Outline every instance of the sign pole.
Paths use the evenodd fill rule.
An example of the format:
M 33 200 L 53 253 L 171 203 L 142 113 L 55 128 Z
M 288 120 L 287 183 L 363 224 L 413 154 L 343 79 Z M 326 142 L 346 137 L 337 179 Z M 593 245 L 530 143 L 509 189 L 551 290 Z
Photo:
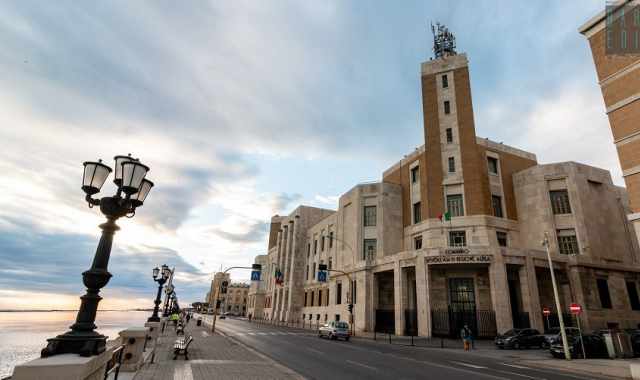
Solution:
M 558 316 L 562 341 L 566 360 L 571 360 L 571 355 L 569 350 L 561 306 L 556 282 L 555 277 L 553 264 L 550 253 L 548 234 L 545 231 L 545 237 L 543 243 L 544 247 L 545 245 L 548 260 L 552 283 L 557 313 L 558 311 Z

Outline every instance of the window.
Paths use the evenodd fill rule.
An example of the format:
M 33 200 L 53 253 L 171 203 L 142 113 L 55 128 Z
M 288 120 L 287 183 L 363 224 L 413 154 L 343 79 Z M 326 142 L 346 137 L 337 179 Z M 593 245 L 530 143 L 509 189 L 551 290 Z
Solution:
M 496 158 L 492 157 L 487 157 L 487 160 L 489 173 L 498 175 L 498 161 Z
M 411 169 L 411 182 L 413 183 L 417 183 L 419 180 L 419 166 L 416 166 Z
M 600 297 L 601 307 L 607 309 L 611 309 L 612 307 L 611 301 L 607 279 L 596 279 L 598 291 Z
M 562 229 L 556 231 L 559 250 L 559 254 L 572 255 L 579 254 L 579 248 L 576 236 L 574 229 Z
M 329 231 L 329 248 L 332 248 L 333 244 L 333 240 L 334 234 L 332 230 L 330 233 Z
M 447 75 L 442 75 L 442 87 L 444 88 L 448 88 L 448 79 Z
M 313 269 L 312 278 L 314 281 L 316 278 L 316 264 L 314 261 L 313 265 Z
M 363 250 L 363 255 L 362 259 L 366 261 L 367 258 L 371 260 L 375 258 L 377 246 L 377 240 L 375 239 L 364 239 Z
M 308 279 L 309 279 L 309 265 L 307 265 L 306 268 L 306 274 L 305 278 Z
M 306 291 L 304 294 L 304 306 L 307 306 L 308 300 L 308 294 Z
M 414 249 L 417 250 L 423 249 L 422 248 L 422 236 L 417 236 L 415 237 L 414 238 Z
M 449 157 L 448 160 L 448 170 L 450 173 L 454 173 L 455 171 L 455 158 L 453 157 Z
M 452 128 L 447 128 L 446 131 L 446 142 L 448 143 L 452 143 L 453 141 L 453 139 Z
M 318 306 L 323 306 L 323 296 L 322 298 L 323 292 L 321 288 L 319 291 L 318 289 Z
M 421 202 L 417 202 L 413 204 L 413 223 L 416 224 L 420 222 L 421 220 Z
M 309 259 L 311 250 L 311 245 L 312 244 L 308 243 L 307 248 L 307 256 Z
M 463 197 L 461 194 L 455 194 L 453 195 L 447 195 L 447 209 L 451 217 L 464 216 Z
M 445 114 L 450 114 L 450 103 L 449 101 L 445 101 L 444 104 L 444 110 Z
M 364 209 L 364 225 L 365 227 L 370 226 L 376 226 L 376 206 L 365 206 Z
M 466 232 L 464 231 L 450 231 L 449 234 L 449 246 L 454 247 L 462 247 L 466 246 Z
M 315 241 L 314 239 L 314 243 L 313 250 L 315 256 L 317 253 L 318 243 L 317 238 Z
M 336 304 L 341 304 L 342 289 L 342 285 L 341 283 L 337 283 L 336 298 Z
M 507 247 L 508 245 L 508 236 L 506 232 L 502 231 L 496 231 L 497 241 L 498 241 L 498 245 L 502 247 Z
M 631 307 L 632 310 L 640 310 L 640 301 L 637 290 L 636 283 L 635 281 L 627 281 L 626 284 L 628 294 Z
M 352 293 L 352 303 L 354 304 L 356 303 L 357 295 L 357 282 L 358 281 L 354 280 L 352 282 L 353 295 Z
M 502 218 L 503 217 L 502 202 L 501 198 L 500 196 L 492 195 L 492 204 L 494 216 Z
M 567 190 L 555 190 L 550 192 L 550 196 L 552 208 L 554 214 L 571 214 L 571 208 L 568 194 Z
M 311 298 L 310 303 L 312 307 L 315 306 L 315 291 L 311 291 L 311 295 L 310 296 Z
M 328 262 L 328 269 L 332 269 L 332 257 L 329 257 Z
M 330 299 L 330 292 L 329 288 L 327 288 L 326 301 L 327 306 L 329 305 Z
M 335 321 L 340 321 L 340 315 L 339 314 L 335 314 Z
M 323 251 L 324 251 L 325 245 L 325 238 L 324 231 L 322 231 L 321 235 L 320 246 L 320 250 Z

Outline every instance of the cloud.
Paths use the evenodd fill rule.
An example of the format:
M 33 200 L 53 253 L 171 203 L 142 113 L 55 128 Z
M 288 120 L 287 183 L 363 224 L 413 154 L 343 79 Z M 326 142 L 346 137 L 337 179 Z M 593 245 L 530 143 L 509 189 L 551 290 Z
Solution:
M 269 223 L 256 222 L 248 226 L 248 230 L 241 232 L 232 232 L 226 231 L 220 228 L 212 228 L 211 233 L 215 235 L 231 242 L 238 243 L 245 243 L 262 242 L 268 230 Z

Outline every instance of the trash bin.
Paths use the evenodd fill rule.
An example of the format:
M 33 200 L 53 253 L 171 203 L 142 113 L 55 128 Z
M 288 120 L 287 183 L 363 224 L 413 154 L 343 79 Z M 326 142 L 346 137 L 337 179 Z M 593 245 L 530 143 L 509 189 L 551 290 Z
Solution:
M 197 320 L 197 326 L 201 326 L 202 324 L 202 320 L 203 319 L 199 318 Z

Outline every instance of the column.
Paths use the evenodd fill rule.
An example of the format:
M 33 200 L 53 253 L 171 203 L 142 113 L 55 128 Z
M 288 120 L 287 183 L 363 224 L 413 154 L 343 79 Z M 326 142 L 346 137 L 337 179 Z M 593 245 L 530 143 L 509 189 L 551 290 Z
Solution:
M 415 269 L 416 277 L 417 308 L 418 328 L 418 336 L 431 336 L 431 322 L 429 284 L 429 266 L 425 262 L 422 254 L 416 258 L 416 265 Z
M 406 287 L 406 278 L 404 274 L 400 265 L 400 261 L 396 260 L 394 264 L 394 297 L 395 331 L 395 335 L 403 335 L 405 330 L 404 319 L 404 312 L 405 306 L 404 291 Z
M 532 328 L 538 329 L 540 331 L 544 331 L 544 324 L 537 283 L 537 279 L 535 271 L 535 266 L 531 257 L 526 258 L 525 266 L 522 266 L 519 271 L 520 284 L 524 309 L 529 313 L 529 317 Z
M 490 281 L 492 302 L 495 314 L 497 331 L 500 335 L 513 327 L 508 283 L 507 276 L 506 266 L 501 255 L 497 253 L 494 257 L 494 262 L 490 264 L 489 271 L 489 275 Z
M 293 303 L 295 297 L 294 292 L 295 287 L 294 286 L 294 271 L 296 270 L 294 266 L 296 258 L 297 252 L 296 253 L 299 228 L 299 220 L 296 215 L 296 221 L 291 221 L 291 236 L 290 253 L 288 256 L 286 263 L 286 268 L 285 281 L 287 284 L 288 293 L 287 302 L 286 319 L 294 318 L 292 313 L 296 312 L 296 307 Z
M 582 312 L 580 316 L 581 329 L 584 331 L 588 331 L 592 329 L 591 322 L 589 318 L 589 311 L 586 305 L 586 298 L 584 294 L 580 272 L 578 267 L 570 267 L 567 272 L 568 278 L 569 279 L 572 296 L 571 298 L 576 302 L 582 306 Z M 569 310 L 569 304 L 563 302 L 562 306 L 565 310 Z

